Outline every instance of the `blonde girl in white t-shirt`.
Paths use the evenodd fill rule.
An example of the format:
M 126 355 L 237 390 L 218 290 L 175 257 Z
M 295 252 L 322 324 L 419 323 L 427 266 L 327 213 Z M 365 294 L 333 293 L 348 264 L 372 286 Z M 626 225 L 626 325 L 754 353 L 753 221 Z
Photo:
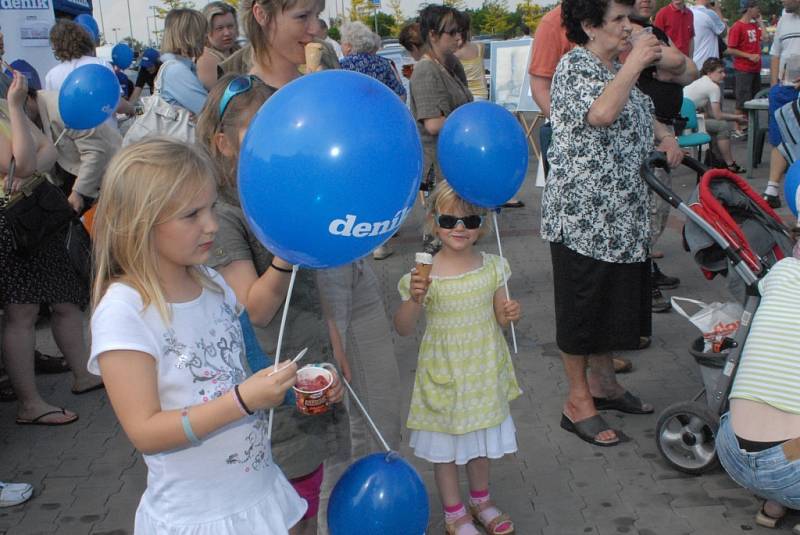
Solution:
M 89 371 L 101 374 L 117 417 L 134 446 L 143 453 L 148 470 L 148 484 L 137 510 L 134 534 L 220 535 L 285 534 L 304 514 L 306 506 L 271 459 L 264 409 L 279 405 L 297 377 L 295 364 L 280 365 L 274 376 L 270 367 L 245 379 L 243 338 L 235 295 L 216 272 L 204 267 L 218 226 L 214 210 L 217 195 L 212 163 L 201 149 L 171 140 L 157 138 L 130 146 L 115 157 L 106 173 L 95 219 L 95 277 L 93 290 L 92 343 Z

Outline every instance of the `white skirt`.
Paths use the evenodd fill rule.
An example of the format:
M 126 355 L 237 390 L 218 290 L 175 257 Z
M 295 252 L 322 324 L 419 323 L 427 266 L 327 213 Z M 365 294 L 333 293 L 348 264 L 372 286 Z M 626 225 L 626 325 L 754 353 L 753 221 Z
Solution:
M 134 535 L 287 535 L 289 529 L 302 519 L 307 509 L 307 502 L 300 497 L 288 481 L 275 465 L 271 465 L 272 475 L 264 491 L 264 497 L 252 506 L 219 519 L 192 524 L 192 519 L 182 519 L 186 522 L 167 522 L 150 514 L 144 500 L 140 503 L 135 516 Z M 213 481 L 208 481 L 209 500 L 214 500 Z M 202 509 L 202 504 L 198 502 L 197 507 Z
M 496 459 L 517 451 L 516 430 L 510 413 L 501 424 L 490 428 L 473 431 L 465 434 L 457 435 L 431 431 L 417 430 L 412 430 L 410 437 L 410 445 L 416 456 L 434 463 L 445 463 L 454 462 L 458 465 L 463 465 L 474 458 L 485 457 Z

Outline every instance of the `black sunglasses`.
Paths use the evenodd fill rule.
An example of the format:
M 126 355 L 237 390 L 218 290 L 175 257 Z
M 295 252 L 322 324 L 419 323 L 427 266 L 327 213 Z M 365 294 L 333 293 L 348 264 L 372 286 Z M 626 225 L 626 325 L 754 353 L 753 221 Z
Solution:
M 466 229 L 472 230 L 480 228 L 482 226 L 483 218 L 481 215 L 474 215 L 476 214 L 460 217 L 447 214 L 437 214 L 437 223 L 440 228 L 445 229 L 454 229 L 460 221 Z

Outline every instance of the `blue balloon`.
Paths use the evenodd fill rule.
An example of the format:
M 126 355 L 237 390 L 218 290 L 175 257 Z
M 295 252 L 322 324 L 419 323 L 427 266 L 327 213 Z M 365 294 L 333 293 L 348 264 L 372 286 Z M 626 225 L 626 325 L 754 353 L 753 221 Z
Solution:
M 524 181 L 528 164 L 528 146 L 524 131 L 513 115 L 501 106 L 485 101 L 468 103 L 458 108 L 448 116 L 439 134 L 437 154 L 442 171 L 447 181 L 462 198 L 481 207 L 494 208 L 502 205 L 515 195 Z
M 331 535 L 351 535 L 355 533 L 390 535 L 424 535 L 427 526 L 429 511 L 428 497 L 423 482 L 415 469 L 395 452 L 371 454 L 357 461 L 349 467 L 339 480 L 330 495 L 327 512 L 327 523 Z
M 90 15 L 84 13 L 79 15 L 75 18 L 75 22 L 79 24 L 85 28 L 89 33 L 92 38 L 94 43 L 99 43 L 100 32 L 99 27 L 95 19 Z
M 342 265 L 364 256 L 390 238 L 400 226 L 414 204 L 422 174 L 422 149 L 414 119 L 402 101 L 387 87 L 373 78 L 352 71 L 330 70 L 300 77 L 281 89 L 265 103 L 253 118 L 242 144 L 238 170 L 238 185 L 242 208 L 252 230 L 268 250 L 292 263 L 313 268 L 326 268 Z
M 134 55 L 133 50 L 125 43 L 117 43 L 112 50 L 112 63 L 121 69 L 127 69 L 133 61 Z
M 78 67 L 67 76 L 60 89 L 58 102 L 60 114 L 65 125 L 69 128 L 81 130 L 94 128 L 104 122 L 114 113 L 120 98 L 120 85 L 114 72 L 108 67 L 97 64 L 89 64 Z
M 791 211 L 797 218 L 798 215 L 798 201 L 797 197 L 800 190 L 798 189 L 800 185 L 800 161 L 795 161 L 789 168 L 786 173 L 784 183 L 784 196 Z

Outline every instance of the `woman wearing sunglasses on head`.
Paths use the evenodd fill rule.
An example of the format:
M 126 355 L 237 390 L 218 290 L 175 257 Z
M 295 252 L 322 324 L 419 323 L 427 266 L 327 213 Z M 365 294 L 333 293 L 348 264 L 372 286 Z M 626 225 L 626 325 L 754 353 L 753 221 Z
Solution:
M 220 169 L 217 213 L 219 226 L 207 265 L 219 272 L 248 312 L 259 345 L 269 356 L 275 354 L 283 304 L 286 298 L 292 266 L 263 247 L 250 229 L 240 206 L 236 180 L 239 149 L 249 124 L 256 112 L 275 91 L 252 75 L 225 75 L 211 90 L 207 104 L 198 121 L 197 140 L 204 144 Z M 308 502 L 308 508 L 302 520 L 289 531 L 293 535 L 312 535 L 317 533 L 317 518 L 323 474 L 323 463 L 334 451 L 335 423 L 345 421 L 334 406 L 325 414 L 311 416 L 300 414 L 292 405 L 275 408 L 272 441 L 273 457 L 300 496 Z M 300 270 L 296 279 L 282 345 L 282 355 L 294 355 L 304 348 L 309 348 L 309 355 L 318 362 L 333 360 L 328 343 L 328 337 L 313 273 L 307 270 Z M 330 391 L 328 399 L 333 404 L 342 400 L 342 387 L 339 383 Z M 256 364 L 248 353 L 250 368 L 254 373 Z

